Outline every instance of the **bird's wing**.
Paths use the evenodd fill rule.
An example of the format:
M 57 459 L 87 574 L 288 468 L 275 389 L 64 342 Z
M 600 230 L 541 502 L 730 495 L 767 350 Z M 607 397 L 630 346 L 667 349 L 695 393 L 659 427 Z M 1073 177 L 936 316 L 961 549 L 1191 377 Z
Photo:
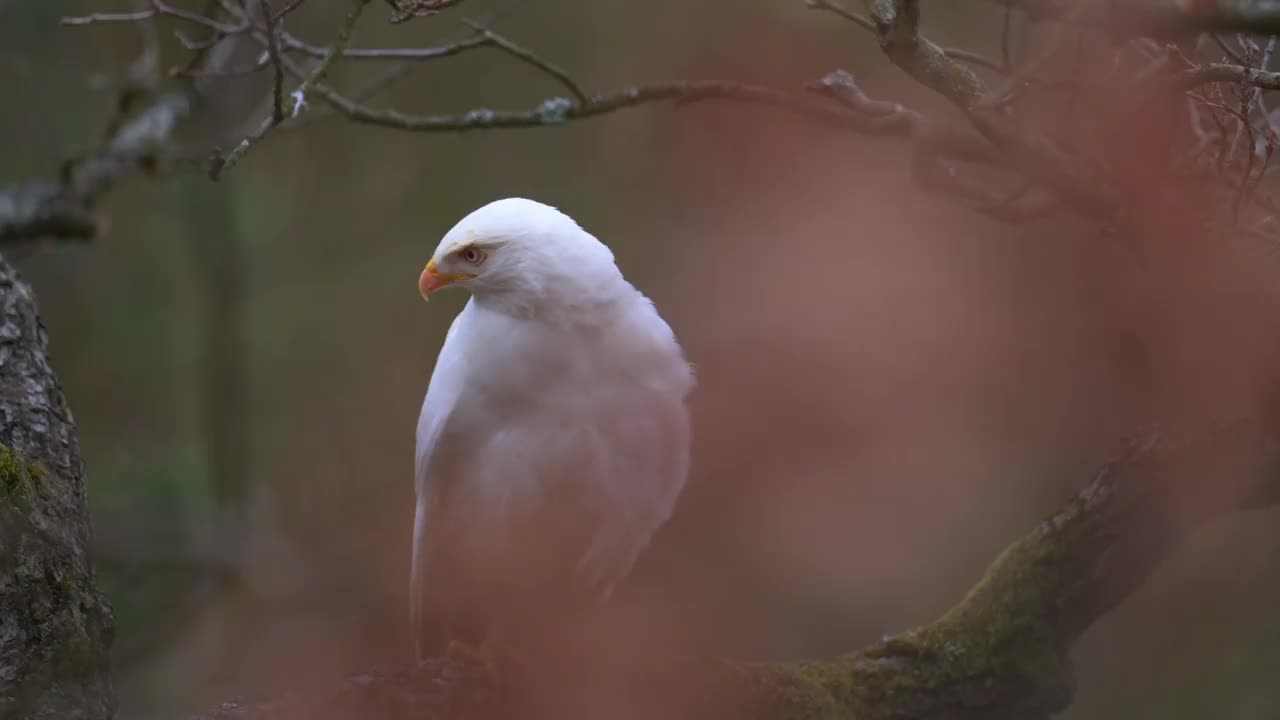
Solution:
M 691 421 L 685 401 L 694 384 L 692 369 L 685 360 L 671 330 L 648 299 L 638 294 L 643 303 L 616 327 L 611 343 L 616 351 L 642 358 L 643 375 L 638 382 L 619 386 L 595 426 L 606 452 L 597 474 L 596 506 L 585 515 L 597 518 L 578 566 L 580 576 L 605 598 L 628 575 L 655 532 L 668 519 L 685 484 L 689 470 L 691 450 Z
M 410 618 L 418 660 L 423 659 L 425 651 L 424 640 L 426 636 L 427 576 L 430 557 L 429 546 L 429 518 L 432 502 L 431 483 L 439 483 L 442 479 L 430 477 L 434 474 L 432 461 L 444 428 L 459 398 L 465 379 L 464 344 L 458 339 L 467 322 L 468 313 L 464 310 L 451 325 L 433 371 L 420 415 L 416 435 L 415 473 L 416 504 L 412 552 L 410 586 Z
M 639 555 L 649 544 L 655 531 L 669 518 L 688 475 L 691 438 L 689 414 L 681 395 L 649 392 L 624 398 L 615 412 L 596 426 L 610 451 L 597 477 L 598 491 L 584 515 L 593 520 L 588 542 L 578 564 L 579 577 L 604 598 L 629 574 Z

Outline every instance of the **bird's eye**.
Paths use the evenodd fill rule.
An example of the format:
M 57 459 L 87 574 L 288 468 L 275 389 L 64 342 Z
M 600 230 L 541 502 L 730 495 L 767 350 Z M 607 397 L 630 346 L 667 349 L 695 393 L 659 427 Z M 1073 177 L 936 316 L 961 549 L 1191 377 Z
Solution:
M 467 247 L 457 252 L 458 256 L 468 263 L 479 265 L 484 262 L 487 256 L 484 251 L 474 247 Z

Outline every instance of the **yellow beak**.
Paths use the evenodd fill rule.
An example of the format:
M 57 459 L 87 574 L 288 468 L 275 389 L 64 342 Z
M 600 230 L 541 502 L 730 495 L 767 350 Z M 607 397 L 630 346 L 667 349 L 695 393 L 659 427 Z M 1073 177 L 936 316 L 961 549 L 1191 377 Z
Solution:
M 420 293 L 425 301 L 433 293 L 456 282 L 471 279 L 476 276 L 469 274 L 442 274 L 438 272 L 435 260 L 432 258 L 421 273 L 418 284 Z

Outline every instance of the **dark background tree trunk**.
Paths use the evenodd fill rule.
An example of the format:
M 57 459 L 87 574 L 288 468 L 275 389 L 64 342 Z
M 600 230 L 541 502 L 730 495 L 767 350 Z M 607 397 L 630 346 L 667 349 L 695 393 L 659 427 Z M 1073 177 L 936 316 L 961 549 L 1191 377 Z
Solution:
M 97 589 L 90 555 L 91 533 L 80 452 L 74 422 L 49 362 L 47 334 L 39 319 L 33 292 L 8 263 L 0 259 L 0 560 L 0 720 L 91 720 L 111 718 L 117 705 L 108 665 L 113 622 L 109 603 Z

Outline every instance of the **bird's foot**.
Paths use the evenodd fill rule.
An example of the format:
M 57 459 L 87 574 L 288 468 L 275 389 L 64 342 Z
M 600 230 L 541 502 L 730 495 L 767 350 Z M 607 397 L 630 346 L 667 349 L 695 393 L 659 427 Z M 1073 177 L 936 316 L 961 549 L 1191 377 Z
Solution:
M 453 640 L 447 645 L 446 656 L 453 660 L 483 667 L 491 684 L 496 687 L 498 683 L 498 674 L 497 659 L 492 647 L 487 644 L 479 645 L 474 645 L 458 640 Z

